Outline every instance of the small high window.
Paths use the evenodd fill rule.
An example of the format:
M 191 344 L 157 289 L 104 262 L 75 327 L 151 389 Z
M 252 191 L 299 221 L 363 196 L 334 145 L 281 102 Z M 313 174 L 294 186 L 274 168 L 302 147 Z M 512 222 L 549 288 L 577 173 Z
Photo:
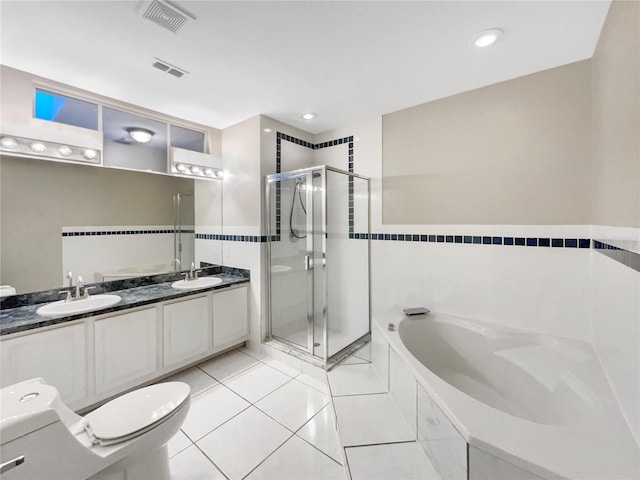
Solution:
M 36 88 L 34 100 L 34 117 L 39 119 L 81 127 L 94 130 L 98 130 L 98 105 L 93 103 L 68 96 Z
M 205 133 L 196 131 L 182 127 L 171 125 L 170 130 L 171 146 L 192 151 L 203 153 L 205 152 Z

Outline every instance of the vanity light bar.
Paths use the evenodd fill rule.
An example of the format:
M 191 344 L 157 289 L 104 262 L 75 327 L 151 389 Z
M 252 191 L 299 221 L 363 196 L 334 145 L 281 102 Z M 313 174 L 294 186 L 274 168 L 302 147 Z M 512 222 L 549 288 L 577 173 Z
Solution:
M 75 146 L 64 144 L 21 137 L 0 134 L 0 151 L 22 157 L 36 158 L 93 164 L 101 164 L 100 151 L 95 149 Z
M 173 162 L 171 168 L 173 174 L 202 178 L 221 180 L 224 178 L 224 173 L 222 169 L 197 165 L 189 164 L 182 162 Z

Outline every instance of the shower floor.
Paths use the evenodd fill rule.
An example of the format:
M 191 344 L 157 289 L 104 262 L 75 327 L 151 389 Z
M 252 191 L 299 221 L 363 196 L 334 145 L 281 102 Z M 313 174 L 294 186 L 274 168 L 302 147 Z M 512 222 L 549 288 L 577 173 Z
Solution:
M 346 347 L 357 339 L 342 332 L 337 330 L 329 329 L 329 356 L 330 356 Z M 282 338 L 302 347 L 302 348 L 306 348 L 307 342 L 307 331 L 306 326 L 285 336 L 279 335 L 277 331 L 273 331 L 273 335 L 276 337 Z M 324 336 L 322 330 L 317 329 L 314 335 L 314 355 L 319 356 L 323 356 L 324 350 Z

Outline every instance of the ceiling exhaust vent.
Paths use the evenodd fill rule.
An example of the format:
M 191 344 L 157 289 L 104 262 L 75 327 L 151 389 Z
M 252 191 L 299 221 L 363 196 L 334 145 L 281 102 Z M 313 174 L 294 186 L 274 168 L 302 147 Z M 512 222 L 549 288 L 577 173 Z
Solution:
M 154 62 L 152 66 L 166 73 L 174 76 L 179 78 L 188 73 L 187 71 L 174 66 L 164 61 L 154 57 Z
M 162 27 L 167 29 L 176 34 L 184 25 L 188 20 L 189 17 L 193 19 L 193 17 L 187 13 L 179 10 L 177 7 L 157 0 L 153 0 L 149 5 L 143 16 Z

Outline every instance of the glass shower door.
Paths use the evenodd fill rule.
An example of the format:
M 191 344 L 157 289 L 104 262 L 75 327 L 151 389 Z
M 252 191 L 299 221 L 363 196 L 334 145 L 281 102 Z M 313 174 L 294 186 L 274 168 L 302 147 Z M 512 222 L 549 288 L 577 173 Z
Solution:
M 314 287 L 313 268 L 314 238 L 313 177 L 310 172 L 271 177 L 267 184 L 267 194 L 269 205 L 268 233 L 270 237 L 269 248 L 270 272 L 269 292 L 271 336 L 306 352 L 313 353 L 313 291 Z

